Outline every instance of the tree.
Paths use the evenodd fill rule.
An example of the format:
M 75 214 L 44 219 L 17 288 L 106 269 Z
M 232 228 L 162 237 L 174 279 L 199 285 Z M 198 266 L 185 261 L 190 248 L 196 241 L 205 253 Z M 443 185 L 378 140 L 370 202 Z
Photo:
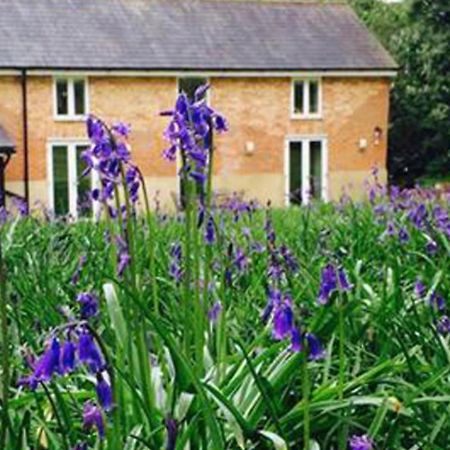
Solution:
M 394 80 L 391 98 L 391 120 L 388 165 L 391 181 L 410 185 L 419 177 L 425 175 L 446 176 L 450 171 L 450 74 L 450 2 L 438 2 L 431 0 L 406 0 L 401 3 L 387 4 L 378 0 L 351 0 L 352 5 L 365 23 L 378 37 L 395 58 L 400 67 L 398 77 Z

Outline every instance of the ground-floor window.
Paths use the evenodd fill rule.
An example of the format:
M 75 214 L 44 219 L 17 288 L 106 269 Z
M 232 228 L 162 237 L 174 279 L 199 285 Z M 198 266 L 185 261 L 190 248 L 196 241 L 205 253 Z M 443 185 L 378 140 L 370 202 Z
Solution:
M 323 138 L 297 138 L 288 140 L 285 158 L 286 174 L 286 196 L 288 204 L 306 204 L 312 199 L 316 199 L 327 200 L 327 151 L 326 140 Z
M 74 217 L 83 217 L 92 215 L 92 202 L 90 196 L 93 184 L 92 175 L 81 177 L 86 167 L 81 155 L 89 146 L 84 143 L 54 143 L 49 146 L 48 170 L 49 170 L 49 201 L 51 210 L 57 215 L 65 215 L 69 214 Z

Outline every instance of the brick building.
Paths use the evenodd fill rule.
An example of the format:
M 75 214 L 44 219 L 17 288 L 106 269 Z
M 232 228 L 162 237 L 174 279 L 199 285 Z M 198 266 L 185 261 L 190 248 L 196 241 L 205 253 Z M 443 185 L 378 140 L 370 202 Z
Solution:
M 120 120 L 132 124 L 133 158 L 143 170 L 152 191 L 160 190 L 163 203 L 170 204 L 179 187 L 176 167 L 160 157 L 165 144 L 162 135 L 167 120 L 158 113 L 173 106 L 177 91 L 207 81 L 211 86 L 208 102 L 229 119 L 230 132 L 215 139 L 217 160 L 214 175 L 214 187 L 223 192 L 245 191 L 247 195 L 265 201 L 269 198 L 278 206 L 307 200 L 311 197 L 338 198 L 346 185 L 356 197 L 362 190 L 362 184 L 374 165 L 379 165 L 381 176 L 385 177 L 390 83 L 396 71 L 395 62 L 359 21 L 349 6 L 340 3 L 260 2 L 198 0 L 3 0 L 0 5 L 0 129 L 16 150 L 6 170 L 6 193 L 27 197 L 31 203 L 39 199 L 59 213 L 76 212 L 80 197 L 89 187 L 91 180 L 79 180 L 82 164 L 79 155 L 87 143 L 84 120 L 87 113 L 93 113 L 109 121 Z

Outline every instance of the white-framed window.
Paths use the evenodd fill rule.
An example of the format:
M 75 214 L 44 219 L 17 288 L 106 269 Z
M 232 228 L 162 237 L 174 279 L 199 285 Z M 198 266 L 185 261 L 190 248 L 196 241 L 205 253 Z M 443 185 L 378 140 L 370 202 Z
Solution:
M 54 97 L 54 116 L 55 120 L 84 120 L 88 112 L 88 83 L 86 77 L 55 77 L 53 85 Z
M 63 141 L 53 141 L 48 144 L 47 166 L 48 174 L 48 184 L 49 206 L 51 211 L 57 216 L 69 215 L 74 218 L 85 217 L 91 217 L 95 211 L 93 205 L 91 198 L 91 191 L 98 181 L 93 172 L 83 177 L 82 175 L 87 166 L 82 158 L 82 153 L 89 148 L 89 143 L 84 141 Z
M 293 79 L 292 82 L 291 109 L 291 114 L 293 118 L 304 119 L 320 119 L 322 116 L 322 83 L 320 78 L 312 78 L 306 79 Z
M 328 160 L 327 139 L 323 137 L 309 136 L 288 138 L 286 142 L 285 155 L 285 191 L 286 205 L 296 205 L 307 204 L 312 200 L 328 201 Z

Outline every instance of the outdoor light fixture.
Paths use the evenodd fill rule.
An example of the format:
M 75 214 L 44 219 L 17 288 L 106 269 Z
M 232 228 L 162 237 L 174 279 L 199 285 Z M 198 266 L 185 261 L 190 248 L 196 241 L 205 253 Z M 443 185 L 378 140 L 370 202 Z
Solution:
M 250 141 L 248 141 L 247 143 L 246 141 L 245 150 L 247 155 L 251 155 L 253 154 L 255 149 L 255 145 L 254 142 Z
M 10 160 L 13 153 L 15 153 L 15 149 L 13 143 L 9 139 L 0 127 L 0 207 L 5 206 L 5 170 L 7 165 Z
M 380 144 L 383 133 L 383 131 L 380 126 L 376 126 L 373 133 L 374 143 L 375 145 L 379 145 Z

